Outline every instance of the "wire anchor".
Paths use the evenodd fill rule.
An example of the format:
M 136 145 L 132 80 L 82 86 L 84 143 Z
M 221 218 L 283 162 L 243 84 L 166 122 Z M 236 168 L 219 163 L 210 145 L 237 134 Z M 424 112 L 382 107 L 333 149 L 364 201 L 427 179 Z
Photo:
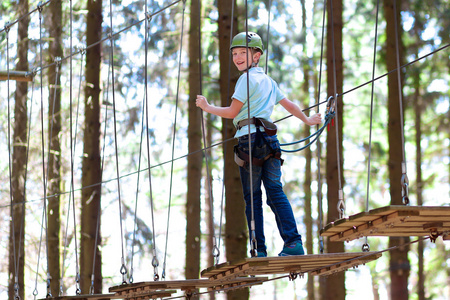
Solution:
M 339 219 L 340 219 L 344 218 L 345 212 L 345 202 L 343 200 L 343 192 L 341 188 L 339 191 L 339 200 L 337 206 L 338 211 L 339 215 Z
M 213 245 L 212 254 L 216 260 L 216 264 L 217 264 L 219 259 L 220 253 L 220 251 L 217 245 L 216 237 L 214 235 L 213 237 Z
M 80 274 L 77 270 L 76 279 L 76 295 L 81 295 L 80 280 Z
M 21 299 L 19 293 L 19 288 L 18 277 L 16 274 L 15 278 L 14 289 L 14 295 L 15 293 L 14 298 L 15 300 L 19 300 Z
M 402 201 L 404 205 L 408 205 L 410 204 L 409 197 L 409 181 L 408 177 L 406 173 L 406 164 L 403 160 L 402 165 L 402 175 L 401 179 L 402 189 Z
M 89 292 L 92 296 L 94 293 L 94 282 L 95 276 L 93 273 L 91 276 L 91 281 L 90 290 Z
M 46 298 L 52 298 L 51 289 L 51 280 L 52 278 L 50 274 L 48 272 L 47 275 L 47 293 Z
M 122 265 L 120 269 L 120 272 L 122 276 L 122 284 L 127 284 L 126 278 L 127 270 L 127 269 L 125 265 L 123 257 L 122 258 Z
M 156 255 L 156 251 L 157 250 L 153 249 L 153 254 L 152 265 L 154 269 L 154 281 L 159 281 L 160 278 L 159 277 L 158 270 L 159 262 Z

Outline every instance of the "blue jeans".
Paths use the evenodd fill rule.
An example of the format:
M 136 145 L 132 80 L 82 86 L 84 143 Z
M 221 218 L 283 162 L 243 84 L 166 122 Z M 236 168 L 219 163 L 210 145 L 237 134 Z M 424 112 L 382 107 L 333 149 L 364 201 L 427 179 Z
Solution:
M 278 229 L 285 245 L 295 242 L 301 241 L 301 237 L 298 232 L 292 208 L 282 188 L 281 179 L 281 160 L 271 157 L 261 166 L 252 165 L 253 195 L 253 212 L 255 224 L 256 251 L 267 253 L 265 242 L 262 202 L 262 196 L 261 183 L 263 183 L 266 191 L 267 203 L 274 213 Z M 270 137 L 263 131 L 257 139 L 257 133 L 251 134 L 252 149 L 253 157 L 260 158 L 264 158 L 273 151 L 280 152 L 280 145 L 276 135 Z M 249 165 L 245 163 L 245 167 L 239 167 L 244 197 L 246 204 L 246 214 L 250 235 L 250 243 L 252 243 L 251 229 L 252 211 L 250 179 Z M 238 147 L 246 153 L 249 153 L 248 136 L 239 137 Z

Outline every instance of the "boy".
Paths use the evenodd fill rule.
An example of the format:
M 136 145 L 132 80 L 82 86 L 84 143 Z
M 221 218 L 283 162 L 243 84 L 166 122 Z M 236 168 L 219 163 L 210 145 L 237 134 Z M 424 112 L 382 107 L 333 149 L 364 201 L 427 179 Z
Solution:
M 281 179 L 281 153 L 279 141 L 273 131 L 276 127 L 270 120 L 274 105 L 279 103 L 290 113 L 310 126 L 321 123 L 321 115 L 317 114 L 307 117 L 298 106 L 285 97 L 274 80 L 265 74 L 262 68 L 258 67 L 259 60 L 263 52 L 263 45 L 260 36 L 252 32 L 241 32 L 233 38 L 231 47 L 233 62 L 240 72 L 244 72 L 237 82 L 230 107 L 217 107 L 209 104 L 205 96 L 197 95 L 196 105 L 206 112 L 225 118 L 234 118 L 233 122 L 237 129 L 235 136 L 239 140 L 236 152 L 241 163 L 239 168 L 244 197 L 246 204 L 246 214 L 252 248 L 252 256 L 267 257 L 263 225 L 262 194 L 261 183 L 263 183 L 266 191 L 267 203 L 274 212 L 278 229 L 285 245 L 278 256 L 299 255 L 304 255 L 301 237 L 298 232 L 292 208 L 282 188 Z M 249 144 L 249 129 L 250 125 L 250 134 L 252 154 L 252 177 L 253 183 L 250 187 Z M 251 189 L 253 189 L 253 212 L 254 226 L 251 226 L 252 216 Z M 248 108 L 250 108 L 250 120 L 248 116 Z

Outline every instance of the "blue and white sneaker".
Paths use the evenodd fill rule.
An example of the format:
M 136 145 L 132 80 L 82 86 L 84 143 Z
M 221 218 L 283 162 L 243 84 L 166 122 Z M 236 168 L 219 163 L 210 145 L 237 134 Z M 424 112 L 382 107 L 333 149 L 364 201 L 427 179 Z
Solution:
M 301 240 L 297 242 L 294 242 L 288 245 L 285 245 L 283 249 L 278 255 L 279 256 L 288 256 L 299 255 L 303 255 L 305 254 Z

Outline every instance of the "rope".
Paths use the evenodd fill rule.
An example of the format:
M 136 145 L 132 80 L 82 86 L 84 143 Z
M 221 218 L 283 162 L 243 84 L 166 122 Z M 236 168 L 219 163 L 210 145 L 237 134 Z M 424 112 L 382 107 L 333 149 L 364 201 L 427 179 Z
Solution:
M 224 208 L 225 190 L 225 181 L 222 185 L 221 198 L 220 211 L 219 228 L 218 249 L 220 249 L 221 239 L 222 235 L 223 217 Z M 230 95 L 231 85 L 231 72 L 232 60 L 231 51 L 228 51 L 229 56 L 228 61 L 228 69 L 227 92 L 227 103 L 229 106 L 231 99 Z M 231 15 L 230 30 L 230 39 L 229 50 L 232 44 L 232 39 L 234 27 L 234 23 L 235 1 L 232 1 Z M 223 143 L 223 154 L 227 153 L 227 143 Z M 229 122 L 225 122 L 224 127 L 224 133 L 228 132 L 228 126 Z M 220 251 L 216 258 L 216 266 L 219 262 Z M 225 165 L 226 163 L 224 159 L 223 178 L 225 178 Z M 233 138 L 228 140 L 235 140 Z
M 369 140 L 368 166 L 367 177 L 366 203 L 366 212 L 370 211 L 369 210 L 369 201 L 370 179 L 371 164 L 372 144 L 372 140 L 373 118 L 374 96 L 374 89 L 375 85 L 372 82 L 371 89 L 370 117 Z M 376 11 L 375 33 L 373 51 L 372 79 L 373 80 L 375 75 L 377 47 L 378 27 L 379 5 L 379 0 L 377 0 Z M 370 249 L 367 236 L 365 238 L 365 242 L 362 247 L 363 247 L 363 251 L 369 251 Z
M 315 137 L 314 139 L 304 146 L 300 148 L 292 150 L 281 149 L 282 152 L 291 153 L 298 152 L 303 150 L 308 147 L 318 139 L 324 130 L 331 122 L 335 115 L 335 113 L 333 112 L 327 112 L 325 116 L 325 121 L 321 128 L 314 133 L 307 137 L 300 140 L 288 143 L 284 143 L 279 145 L 283 147 L 288 146 L 304 142 L 308 140 L 313 137 Z
M 112 2 L 111 0 L 109 5 L 110 11 L 110 25 L 111 31 L 108 35 L 110 39 L 110 45 L 111 75 L 112 90 L 113 118 L 114 137 L 115 155 L 116 170 L 117 178 L 117 182 L 119 211 L 120 229 L 121 249 L 122 255 L 121 260 L 122 266 L 121 264 L 120 272 L 122 276 L 122 283 L 125 284 L 127 283 L 126 279 L 126 275 L 128 272 L 125 262 L 125 256 L 123 231 L 122 208 L 122 203 L 120 187 L 120 175 L 118 153 L 117 132 L 117 128 L 116 124 L 117 120 L 116 115 L 115 91 L 114 60 L 114 55 L 113 57 L 114 49 L 114 42 L 112 32 L 113 26 L 113 22 L 112 15 L 113 17 L 112 6 Z
M 69 193 L 69 201 L 68 203 L 66 223 L 67 224 L 65 232 L 64 241 L 64 246 L 62 267 L 61 272 L 59 296 L 63 296 L 63 282 L 65 271 L 65 263 L 67 252 L 65 250 L 68 244 L 68 228 L 71 205 L 72 203 L 73 209 L 73 228 L 77 228 L 76 216 L 75 211 L 74 177 L 74 156 L 76 144 L 76 138 L 78 130 L 79 102 L 80 103 L 81 88 L 83 64 L 83 59 L 85 52 L 81 52 L 82 56 L 81 57 L 80 69 L 79 78 L 80 78 L 78 92 L 77 108 L 76 115 L 77 117 L 75 123 L 75 134 L 72 133 L 73 128 L 72 95 L 72 88 L 70 88 L 69 103 L 70 101 L 69 110 L 70 135 L 70 139 L 71 173 L 71 181 Z M 75 251 L 76 267 L 76 282 L 77 284 L 76 291 L 80 292 L 78 284 L 79 280 L 79 267 L 77 249 L 77 230 L 74 230 L 74 247 Z M 72 70 L 72 58 L 70 58 L 70 66 L 69 83 L 71 87 L 73 85 Z M 95 260 L 95 254 L 94 257 Z
M 267 38 L 266 57 L 265 69 L 265 73 L 268 74 L 268 60 L 269 54 L 270 36 L 270 26 L 271 14 L 272 0 L 269 0 L 268 6 L 267 8 L 268 12 L 268 16 L 267 33 Z
M 27 144 L 25 164 L 24 183 L 24 190 L 26 193 L 26 185 L 28 173 L 28 164 L 30 144 L 31 121 L 32 115 L 33 104 L 34 86 L 34 82 L 32 82 L 32 89 L 31 87 L 32 92 L 30 102 L 30 113 L 28 119 L 28 125 Z M 19 272 L 19 261 L 17 261 L 15 268 L 15 296 L 16 299 L 20 299 L 19 292 L 18 276 Z M 19 240 L 19 249 L 16 253 L 21 253 L 20 247 L 22 244 L 22 237 L 25 226 L 25 217 L 23 216 L 20 229 Z M 24 215 L 25 215 L 25 200 L 22 204 L 22 211 Z M 24 196 L 25 199 L 25 193 Z
M 53 0 L 49 0 L 43 3 L 41 2 L 39 2 L 36 8 L 23 15 L 14 21 L 12 22 L 8 22 L 7 25 L 9 26 L 6 26 L 2 29 L 0 29 L 0 35 L 2 32 L 6 32 L 6 34 L 9 30 L 9 27 L 18 23 L 32 14 L 39 10 L 44 6 L 45 6 L 51 2 Z
M 8 161 L 9 183 L 9 193 L 10 201 L 11 205 L 10 210 L 12 234 L 13 235 L 12 240 L 13 240 L 12 244 L 14 267 L 15 265 L 14 284 L 15 298 L 18 299 L 19 292 L 18 279 L 18 270 L 19 264 L 16 253 L 16 244 L 15 227 L 14 206 L 12 179 L 12 163 L 11 159 L 12 155 L 11 146 L 11 124 L 10 93 L 10 84 L 9 55 L 9 23 L 6 31 L 7 65 L 7 99 L 8 97 L 7 106 L 7 113 L 8 119 L 7 123 L 8 129 L 7 128 L 8 151 Z M 20 254 L 20 248 L 19 251 Z
M 317 165 L 318 171 L 318 208 L 319 228 L 324 228 L 323 223 L 323 201 L 322 192 L 321 185 L 322 187 L 321 178 L 321 163 L 320 165 L 321 157 L 321 150 L 320 139 L 317 148 L 317 161 L 318 161 Z M 319 101 L 321 93 L 322 71 L 324 46 L 325 32 L 326 3 L 326 0 L 324 2 L 322 16 L 322 23 L 321 46 L 321 50 L 319 68 L 318 90 L 317 93 L 317 111 L 319 111 L 318 104 L 319 106 Z M 322 253 L 324 252 L 324 242 L 323 237 L 319 234 L 319 252 Z M 315 126 L 318 130 L 319 125 Z
M 145 54 L 145 93 L 146 115 L 146 123 L 147 131 L 146 138 L 147 144 L 147 151 L 148 173 L 150 192 L 150 198 L 152 221 L 152 240 L 153 238 L 152 248 L 153 254 L 152 265 L 154 269 L 154 277 L 153 275 L 155 281 L 159 280 L 158 268 L 159 264 L 156 252 L 156 245 L 155 226 L 154 219 L 155 221 L 154 212 L 154 206 L 152 188 L 151 171 L 150 140 L 149 122 L 148 117 L 149 117 L 148 92 L 148 52 L 148 41 L 147 39 L 145 46 L 146 47 Z M 147 27 L 146 25 L 146 38 L 148 39 L 149 35 L 149 22 L 151 19 L 146 20 Z
M 215 225 L 214 218 L 214 214 L 213 195 L 212 191 L 208 152 L 206 149 L 207 142 L 206 137 L 205 121 L 204 114 L 203 110 L 200 110 L 201 118 L 201 123 L 202 137 L 204 146 L 203 151 L 205 159 L 206 177 L 208 188 L 210 207 L 210 218 L 211 224 Z M 202 62 L 201 31 L 201 1 L 199 1 L 199 21 L 198 32 L 199 40 L 198 38 L 199 62 L 199 81 L 200 89 L 199 93 L 203 95 L 203 85 Z M 214 257 L 217 264 L 220 253 L 219 249 L 217 245 L 217 238 L 213 227 L 212 237 L 213 243 L 212 254 Z
M 398 102 L 399 100 L 399 111 L 401 128 L 402 156 L 403 160 L 401 165 L 402 167 L 402 175 L 401 179 L 402 191 L 402 200 L 404 205 L 409 205 L 409 182 L 407 174 L 407 168 L 405 150 L 404 126 L 403 105 L 402 84 L 401 80 L 400 63 L 400 57 L 399 40 L 398 29 L 397 10 L 396 1 L 394 1 L 393 7 L 394 11 L 395 31 L 396 60 L 397 68 L 397 76 L 399 97 Z
M 179 55 L 178 68 L 177 81 L 176 98 L 175 113 L 173 129 L 172 149 L 172 153 L 170 177 L 169 201 L 168 206 L 167 224 L 166 231 L 166 236 L 164 256 L 162 275 L 162 278 L 165 279 L 165 275 L 167 255 L 169 229 L 171 208 L 172 192 L 173 176 L 173 172 L 175 145 L 176 130 L 177 120 L 178 104 L 179 96 L 179 90 L 181 74 L 181 68 L 182 52 L 184 29 L 185 12 L 186 4 L 186 0 L 183 0 L 182 16 L 181 31 L 180 42 Z
M 257 256 L 257 243 L 255 230 L 254 205 L 253 180 L 253 164 L 249 164 L 249 177 L 250 191 L 251 213 L 250 231 L 251 243 L 250 241 L 251 247 L 251 256 Z M 247 104 L 248 102 L 247 111 L 247 115 L 248 119 L 251 119 L 250 110 L 251 110 L 250 101 L 249 82 L 250 76 L 249 71 L 250 67 L 248 59 L 248 54 L 247 57 L 247 78 L 246 76 L 247 82 Z M 246 126 L 248 127 L 248 134 L 249 156 L 249 161 L 252 161 L 252 146 L 250 126 Z M 248 36 L 248 2 L 249 1 L 245 0 L 245 26 L 246 36 Z M 246 37 L 246 47 L 248 50 L 248 40 Z

